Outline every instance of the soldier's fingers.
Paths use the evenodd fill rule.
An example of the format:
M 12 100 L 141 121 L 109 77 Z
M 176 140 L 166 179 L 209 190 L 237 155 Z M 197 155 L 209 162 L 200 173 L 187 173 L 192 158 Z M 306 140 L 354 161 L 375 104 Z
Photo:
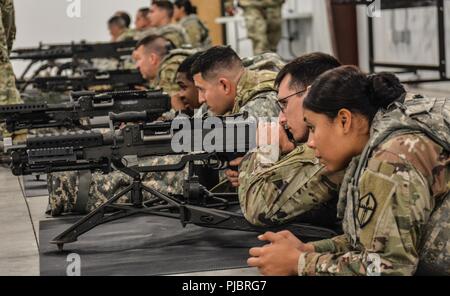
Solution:
M 230 161 L 229 165 L 235 167 L 239 166 L 241 163 L 243 158 L 241 157 L 236 159 L 235 159 L 231 161 Z
M 239 177 L 239 172 L 231 170 L 229 170 L 227 175 L 228 177 L 237 178 Z
M 250 257 L 249 259 L 248 257 L 247 264 L 252 267 L 256 267 L 260 266 L 260 259 L 255 257 Z
M 291 238 L 289 237 L 295 236 L 288 230 L 284 230 L 276 233 L 280 235 L 281 235 L 286 238 Z
M 267 241 L 274 242 L 280 239 L 281 238 L 283 238 L 284 237 L 280 235 L 273 232 L 268 231 L 262 235 L 258 236 L 258 239 L 263 241 Z
M 228 168 L 225 172 L 226 175 L 230 177 L 238 177 L 239 175 L 240 174 L 236 171 L 229 169 Z
M 253 257 L 257 257 L 261 256 L 261 255 L 263 251 L 264 250 L 260 247 L 254 247 L 249 250 L 249 254 Z

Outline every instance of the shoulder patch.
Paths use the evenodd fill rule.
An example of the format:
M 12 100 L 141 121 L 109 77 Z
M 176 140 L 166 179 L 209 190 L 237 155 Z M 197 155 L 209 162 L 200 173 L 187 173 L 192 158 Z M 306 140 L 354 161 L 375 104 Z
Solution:
M 359 205 L 357 211 L 357 219 L 360 226 L 362 228 L 368 224 L 372 218 L 372 217 L 375 212 L 377 205 L 376 199 L 374 198 L 373 194 L 369 192 L 369 193 L 359 198 Z

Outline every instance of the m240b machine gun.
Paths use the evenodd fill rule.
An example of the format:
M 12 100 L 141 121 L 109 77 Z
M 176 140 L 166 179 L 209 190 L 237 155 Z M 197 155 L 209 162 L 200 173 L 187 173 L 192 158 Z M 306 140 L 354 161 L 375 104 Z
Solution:
M 79 43 L 57 44 L 50 45 L 42 44 L 35 48 L 25 48 L 12 50 L 10 58 L 12 60 L 29 60 L 30 62 L 25 70 L 21 75 L 21 79 L 24 79 L 26 75 L 33 65 L 39 62 L 47 61 L 49 66 L 52 66 L 56 60 L 64 60 L 71 59 L 70 62 L 58 66 L 60 72 L 66 69 L 75 69 L 83 63 L 80 61 L 92 61 L 92 59 L 113 59 L 121 61 L 126 57 L 130 56 L 135 48 L 137 41 L 128 41 L 109 43 L 88 43 L 83 41 Z M 47 68 L 44 65 L 41 70 Z M 36 73 L 32 76 L 36 76 L 40 73 Z
M 81 123 L 81 119 L 107 116 L 111 113 L 136 112 L 145 111 L 145 121 L 153 121 L 160 117 L 164 112 L 170 110 L 170 96 L 162 91 L 123 91 L 121 92 L 107 92 L 103 93 L 85 92 L 73 95 L 76 99 L 71 102 L 58 104 L 22 104 L 6 105 L 0 106 L 0 122 L 5 122 L 8 131 L 13 132 L 22 129 L 33 129 L 58 127 L 73 128 L 92 128 L 92 125 L 85 126 Z M 108 122 L 103 126 L 95 126 L 98 127 L 110 127 Z
M 41 44 L 36 48 L 13 49 L 11 53 L 10 59 L 39 60 L 47 60 L 64 59 L 68 58 L 77 59 L 109 58 L 119 58 L 131 54 L 136 45 L 136 41 L 123 41 L 125 42 L 105 43 L 89 43 L 83 42 L 79 43 L 57 44 L 50 45 Z
M 78 170 L 99 170 L 109 173 L 113 167 L 128 175 L 133 180 L 130 185 L 113 196 L 104 204 L 80 220 L 68 229 L 54 238 L 52 242 L 61 250 L 64 244 L 74 242 L 82 234 L 101 224 L 136 214 L 149 214 L 179 219 L 183 226 L 191 224 L 207 227 L 257 232 L 264 231 L 268 228 L 257 227 L 247 222 L 241 214 L 227 210 L 230 206 L 239 204 L 235 193 L 212 193 L 202 186 L 194 172 L 194 166 L 202 166 L 215 169 L 224 169 L 228 161 L 244 154 L 256 145 L 256 120 L 242 115 L 223 117 L 207 117 L 196 119 L 180 116 L 169 122 L 129 124 L 124 128 L 105 134 L 94 132 L 83 132 L 58 136 L 29 138 L 25 145 L 8 147 L 12 172 L 16 175 Z M 185 182 L 183 195 L 165 194 L 142 184 L 142 174 L 150 172 L 182 171 L 187 164 L 189 169 L 188 178 Z M 131 155 L 144 156 L 158 156 L 176 154 L 183 156 L 178 163 L 169 165 L 127 167 L 123 161 L 123 157 Z M 290 229 L 305 240 L 329 238 L 337 234 L 333 231 L 309 225 L 296 224 L 291 227 L 283 226 L 283 229 Z M 111 114 L 112 121 L 126 121 L 141 120 L 145 114 L 131 113 Z M 131 193 L 130 204 L 115 204 L 120 197 Z M 143 192 L 150 194 L 152 198 L 144 202 Z M 281 228 L 270 228 L 276 230 Z
M 18 80 L 17 82 L 18 88 L 24 91 L 29 85 L 33 85 L 34 88 L 44 92 L 56 92 L 79 91 L 88 90 L 93 87 L 104 87 L 109 90 L 118 91 L 134 89 L 145 86 L 148 82 L 144 79 L 138 70 L 122 70 L 100 71 L 96 69 L 86 69 L 82 71 L 82 75 L 73 77 L 63 76 L 39 77 L 29 80 Z

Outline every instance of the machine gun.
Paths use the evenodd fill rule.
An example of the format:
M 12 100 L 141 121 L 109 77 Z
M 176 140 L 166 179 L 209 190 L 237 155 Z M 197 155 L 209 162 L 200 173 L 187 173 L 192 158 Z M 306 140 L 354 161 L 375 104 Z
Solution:
M 108 116 L 111 112 L 116 113 L 136 111 L 135 112 L 144 110 L 145 116 L 143 120 L 149 121 L 153 121 L 160 117 L 164 112 L 170 110 L 170 96 L 162 91 L 151 90 L 153 91 L 130 91 L 98 93 L 92 92 L 88 92 L 74 93 L 72 102 L 57 104 L 24 104 L 6 105 L 0 106 L 0 122 L 5 122 L 8 131 L 13 132 L 22 129 L 33 129 L 59 127 L 89 129 L 95 126 L 91 124 L 85 125 L 81 123 L 81 119 Z M 94 127 L 109 127 L 109 121 L 106 122 Z
M 88 90 L 93 87 L 104 86 L 111 90 L 117 91 L 135 89 L 139 86 L 143 86 L 148 83 L 142 76 L 138 70 L 122 70 L 100 71 L 96 69 L 86 69 L 82 71 L 82 75 L 73 77 L 62 76 L 42 77 L 38 77 L 28 80 L 18 80 L 17 83 L 19 89 L 23 91 L 30 85 L 39 90 L 45 92 L 55 92 L 78 91 Z
M 107 134 L 92 132 L 82 132 L 75 134 L 29 138 L 24 145 L 13 146 L 6 149 L 10 155 L 10 164 L 13 174 L 20 175 L 78 170 L 98 170 L 109 173 L 113 167 L 128 175 L 133 180 L 130 185 L 113 196 L 104 204 L 80 220 L 68 229 L 54 238 L 51 243 L 56 244 L 61 251 L 64 244 L 76 241 L 79 236 L 101 224 L 136 214 L 148 214 L 179 219 L 182 225 L 192 224 L 207 227 L 257 232 L 268 230 L 249 224 L 242 215 L 228 210 L 230 206 L 239 204 L 235 193 L 212 193 L 202 186 L 194 172 L 194 165 L 223 170 L 227 162 L 243 154 L 256 145 L 256 120 L 242 115 L 235 116 L 204 118 L 196 119 L 180 116 L 169 122 L 130 124 L 120 130 L 112 130 Z M 185 183 L 183 195 L 165 194 L 142 184 L 142 173 L 154 172 L 181 171 L 187 164 L 189 169 L 188 179 Z M 171 154 L 183 155 L 177 164 L 152 166 L 135 166 L 127 167 L 122 160 L 127 155 L 147 156 L 171 155 Z M 297 224 L 292 230 L 305 240 L 329 238 L 335 235 L 334 231 L 313 226 Z M 111 116 L 112 120 L 125 121 L 142 118 L 143 114 L 125 113 Z M 115 204 L 118 199 L 128 193 L 131 195 L 129 204 Z M 144 202 L 143 192 L 150 194 L 152 198 Z
M 127 41 L 111 43 L 87 43 L 83 41 L 80 43 L 59 44 L 47 45 L 42 43 L 36 48 L 25 48 L 12 50 L 10 58 L 12 60 L 30 60 L 29 64 L 21 76 L 22 81 L 28 72 L 34 64 L 44 61 L 52 61 L 64 59 L 71 59 L 71 62 L 56 66 L 59 68 L 58 72 L 68 68 L 74 69 L 81 64 L 81 61 L 90 61 L 97 58 L 103 58 L 121 60 L 125 57 L 130 56 L 135 48 L 137 41 Z M 49 66 L 54 66 L 54 62 L 49 62 Z M 44 66 L 38 71 L 41 71 L 48 67 Z M 34 77 L 38 75 L 38 73 L 34 73 Z

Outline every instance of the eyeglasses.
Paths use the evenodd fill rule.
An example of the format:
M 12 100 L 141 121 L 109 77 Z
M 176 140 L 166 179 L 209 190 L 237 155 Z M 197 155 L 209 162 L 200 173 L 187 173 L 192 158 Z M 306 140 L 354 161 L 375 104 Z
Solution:
M 287 96 L 278 100 L 277 99 L 277 103 L 282 112 L 283 111 L 286 109 L 288 101 L 288 99 L 294 96 L 299 95 L 307 91 L 307 88 L 293 94 Z

